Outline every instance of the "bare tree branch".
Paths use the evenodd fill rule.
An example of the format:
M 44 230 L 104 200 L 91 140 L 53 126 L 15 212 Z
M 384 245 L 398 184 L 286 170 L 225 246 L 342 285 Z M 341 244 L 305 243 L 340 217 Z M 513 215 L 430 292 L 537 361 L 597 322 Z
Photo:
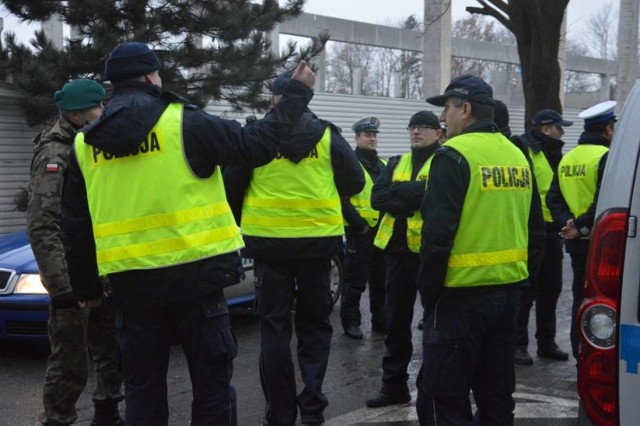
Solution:
M 509 5 L 508 2 L 504 2 L 503 0 L 486 0 L 489 3 L 504 14 L 508 16 L 509 16 L 511 10 Z M 485 0 L 477 0 L 482 4 L 485 5 Z
M 491 6 L 484 0 L 476 0 L 484 7 L 467 7 L 466 11 L 473 14 L 474 13 L 493 17 L 497 20 L 508 29 L 513 32 L 512 22 L 506 17 L 510 15 L 510 9 L 508 5 L 503 2 L 499 0 L 490 0 Z

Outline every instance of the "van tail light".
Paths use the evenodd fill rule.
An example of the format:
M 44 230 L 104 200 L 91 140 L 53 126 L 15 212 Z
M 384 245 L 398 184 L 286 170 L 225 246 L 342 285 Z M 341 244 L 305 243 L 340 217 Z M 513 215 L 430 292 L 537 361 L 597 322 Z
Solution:
M 627 210 L 614 209 L 603 212 L 596 221 L 592 235 L 587 264 L 583 300 L 578 313 L 576 326 L 579 330 L 580 344 L 578 359 L 578 392 L 585 411 L 592 422 L 596 425 L 615 425 L 618 421 L 618 355 L 616 340 L 618 324 L 617 314 L 619 303 L 629 214 Z

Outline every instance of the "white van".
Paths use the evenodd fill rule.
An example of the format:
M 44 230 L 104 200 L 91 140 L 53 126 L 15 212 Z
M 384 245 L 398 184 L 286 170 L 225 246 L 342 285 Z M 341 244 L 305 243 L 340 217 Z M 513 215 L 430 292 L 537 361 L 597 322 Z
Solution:
M 591 242 L 585 280 L 584 297 L 578 316 L 577 324 L 580 330 L 580 346 L 578 364 L 578 388 L 580 400 L 579 425 L 640 425 L 640 377 L 639 373 L 640 353 L 640 238 L 637 227 L 640 209 L 640 81 L 638 81 L 625 104 L 616 127 L 604 174 L 597 205 L 595 226 L 592 231 Z

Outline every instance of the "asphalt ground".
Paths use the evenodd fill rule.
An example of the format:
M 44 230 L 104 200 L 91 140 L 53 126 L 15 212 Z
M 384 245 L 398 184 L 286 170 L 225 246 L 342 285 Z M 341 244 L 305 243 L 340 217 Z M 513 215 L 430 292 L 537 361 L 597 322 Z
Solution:
M 414 354 L 409 367 L 410 387 L 414 398 L 410 404 L 373 409 L 366 408 L 364 401 L 380 389 L 381 361 L 384 350 L 384 336 L 371 333 L 368 310 L 368 297 L 365 292 L 362 303 L 364 339 L 357 341 L 346 338 L 342 332 L 337 306 L 331 316 L 334 331 L 331 356 L 323 388 L 330 402 L 325 412 L 326 425 L 392 426 L 418 425 L 415 409 L 415 379 L 421 363 L 421 333 L 416 329 L 422 311 L 417 303 L 414 313 Z M 529 351 L 534 358 L 534 366 L 516 366 L 517 377 L 515 421 L 517 426 L 542 425 L 576 425 L 578 409 L 575 360 L 564 362 L 537 359 L 534 335 L 535 311 L 532 310 Z M 46 360 L 46 351 L 41 344 L 21 344 L 0 342 L 0 382 L 3 386 L 0 401 L 0 425 L 37 425 L 37 414 L 42 411 L 41 392 Z M 259 381 L 257 361 L 259 353 L 259 327 L 250 308 L 232 312 L 232 324 L 238 340 L 239 350 L 235 361 L 233 382 L 238 396 L 238 425 L 260 425 L 263 417 L 264 401 Z M 188 425 L 190 416 L 191 391 L 186 362 L 179 347 L 175 347 L 172 353 L 168 378 L 168 388 L 171 425 Z M 571 270 L 567 254 L 564 261 L 564 285 L 558 308 L 557 342 L 563 350 L 570 351 L 569 334 L 571 295 Z M 89 426 L 93 412 L 91 393 L 95 383 L 93 376 L 77 405 L 79 417 L 77 424 Z M 291 347 L 295 355 L 295 336 Z

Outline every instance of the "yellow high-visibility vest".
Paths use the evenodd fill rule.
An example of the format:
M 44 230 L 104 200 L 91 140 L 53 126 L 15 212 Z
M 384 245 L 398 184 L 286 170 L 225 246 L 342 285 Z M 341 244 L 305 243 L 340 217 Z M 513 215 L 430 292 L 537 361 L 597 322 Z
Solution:
M 529 147 L 529 152 L 533 165 L 533 171 L 536 179 L 538 190 L 541 200 L 544 221 L 548 223 L 554 222 L 552 216 L 546 202 L 546 195 L 548 192 L 552 183 L 554 172 L 543 151 L 536 153 Z
M 361 163 L 365 178 L 365 186 L 361 192 L 350 197 L 351 203 L 361 216 L 368 224 L 372 228 L 376 226 L 379 220 L 379 211 L 372 208 L 371 203 L 371 195 L 373 184 L 372 178 Z M 381 159 L 380 160 L 383 164 L 387 165 L 387 160 Z M 348 225 L 345 220 L 345 226 L 349 226 Z
M 227 201 L 219 167 L 210 178 L 203 179 L 194 175 L 185 159 L 181 135 L 183 105 L 170 104 L 146 137 L 134 151 L 125 155 L 115 155 L 86 144 L 82 131 L 76 135 L 74 146 L 80 168 L 84 178 L 97 252 L 97 264 L 101 275 L 139 269 L 150 269 L 186 263 L 238 250 L 243 243 Z
M 470 170 L 470 182 L 465 198 L 461 216 L 450 257 L 444 287 L 470 287 L 512 283 L 521 281 L 528 277 L 527 261 L 528 253 L 528 222 L 532 193 L 532 179 L 530 166 L 522 152 L 500 133 L 471 133 L 460 135 L 448 140 L 446 146 L 459 152 L 467 160 Z
M 286 158 L 279 155 L 269 163 L 253 170 L 252 178 L 244 200 L 242 211 L 241 231 L 242 235 L 273 238 L 321 237 L 344 235 L 344 229 L 339 195 L 334 182 L 334 176 L 331 160 L 331 128 L 328 126 L 319 142 L 309 154 L 297 164 Z
M 597 190 L 598 169 L 600 161 L 603 155 L 608 152 L 609 148 L 599 145 L 578 145 L 564 155 L 558 167 L 558 175 L 560 190 L 563 197 L 574 217 L 578 217 L 586 212 L 595 200 L 595 194 Z
M 411 216 L 407 218 L 407 242 L 409 250 L 415 253 L 419 253 L 421 241 L 422 224 L 423 224 L 420 210 L 415 210 Z M 382 250 L 386 248 L 391 238 L 393 231 L 395 219 L 391 214 L 385 213 L 382 219 L 377 233 L 374 240 L 374 245 Z M 392 176 L 392 182 L 407 182 L 412 181 L 412 153 L 402 154 Z M 425 185 L 427 184 L 432 156 L 425 162 L 413 180 L 424 181 Z

